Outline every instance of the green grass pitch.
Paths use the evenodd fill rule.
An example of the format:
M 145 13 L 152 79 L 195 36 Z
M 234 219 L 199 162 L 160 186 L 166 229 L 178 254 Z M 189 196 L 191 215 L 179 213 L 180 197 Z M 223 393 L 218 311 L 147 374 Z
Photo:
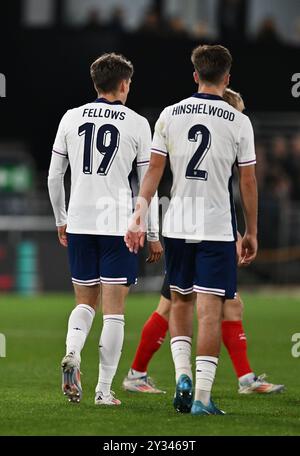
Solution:
M 299 378 L 300 358 L 293 358 L 291 354 L 291 335 L 300 331 L 300 297 L 291 297 L 275 294 L 245 294 L 245 327 L 248 337 L 249 354 L 252 366 L 257 374 L 268 372 L 271 381 L 284 383 L 288 389 L 283 394 L 264 396 L 253 395 L 243 396 L 237 394 L 237 384 L 230 360 L 225 350 L 222 350 L 213 396 L 216 403 L 228 413 L 223 417 L 197 417 L 176 414 L 172 407 L 172 399 L 174 388 L 174 374 L 168 339 L 154 358 L 149 371 L 159 386 L 167 391 L 166 395 L 153 396 L 122 392 L 121 384 L 133 357 L 143 323 L 157 304 L 158 294 L 137 294 L 129 296 L 127 308 L 125 344 L 118 372 L 113 384 L 117 397 L 123 401 L 121 407 L 95 407 L 94 402 L 94 389 L 98 372 L 98 342 L 101 326 L 101 316 L 97 316 L 82 356 L 82 380 L 84 395 L 81 404 L 68 404 L 59 387 L 61 380 L 59 364 L 64 352 L 64 342 L 68 315 L 73 305 L 73 297 L 69 295 L 44 295 L 26 298 L 13 295 L 1 295 L 0 300 L 0 332 L 6 336 L 7 346 L 7 358 L 0 358 L 0 435 L 170 435 L 300 435 L 300 391 Z

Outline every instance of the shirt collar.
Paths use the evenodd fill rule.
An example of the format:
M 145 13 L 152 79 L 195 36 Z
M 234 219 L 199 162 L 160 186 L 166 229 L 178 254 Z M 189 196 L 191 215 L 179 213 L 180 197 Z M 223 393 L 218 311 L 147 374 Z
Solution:
M 198 93 L 195 93 L 191 96 L 198 98 L 212 100 L 219 100 L 224 101 L 222 97 L 218 95 L 205 93 L 201 93 L 197 92 Z
M 104 103 L 112 105 L 123 105 L 123 103 L 119 100 L 114 101 L 112 102 L 103 97 L 99 98 L 98 98 L 94 101 L 97 103 Z

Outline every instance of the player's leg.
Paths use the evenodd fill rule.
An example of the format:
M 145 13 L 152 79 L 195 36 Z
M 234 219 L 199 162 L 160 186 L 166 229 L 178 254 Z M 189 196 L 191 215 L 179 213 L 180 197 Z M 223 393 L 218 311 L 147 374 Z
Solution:
M 99 285 L 88 286 L 78 285 L 74 284 L 74 288 L 76 305 L 70 315 L 68 322 L 68 330 L 66 340 L 66 355 L 73 353 L 75 357 L 81 360 L 81 352 L 84 346 L 87 337 L 90 331 L 97 307 L 99 293 L 101 289 Z
M 225 345 L 231 358 L 239 383 L 239 393 L 243 394 L 260 393 L 258 394 L 274 393 L 283 391 L 285 385 L 276 385 L 265 381 L 265 376 L 263 375 L 257 377 L 251 368 L 250 365 L 247 354 L 247 340 L 242 321 L 243 309 L 243 303 L 239 294 L 234 300 L 225 300 L 222 327 L 222 333 L 224 345 Z
M 125 321 L 124 317 L 125 311 L 125 300 L 129 290 L 127 286 L 123 285 L 102 283 L 102 301 L 103 325 L 99 343 L 99 373 L 98 382 L 96 386 L 96 394 L 95 403 L 98 405 L 119 405 L 120 401 L 115 398 L 111 392 L 111 385 L 117 369 L 121 355 L 124 338 L 124 329 Z
M 70 315 L 68 323 L 68 330 L 66 340 L 66 354 L 61 362 L 62 368 L 62 388 L 64 393 L 70 401 L 79 402 L 82 396 L 82 389 L 80 379 L 80 372 L 81 352 L 91 328 L 97 306 L 99 291 L 99 274 L 97 256 L 97 249 L 94 236 L 84 235 L 68 234 L 68 253 L 72 279 L 75 295 L 76 305 Z
M 196 375 L 195 396 L 191 413 L 195 415 L 218 414 L 225 414 L 216 407 L 211 399 L 211 393 L 218 363 L 221 341 L 221 327 L 223 311 L 223 305 L 225 297 L 234 298 L 236 291 L 236 247 L 234 242 L 224 242 L 202 241 L 197 247 L 195 282 L 194 289 L 197 293 L 198 334 L 196 360 Z
M 152 393 L 156 394 L 165 392 L 156 388 L 151 378 L 147 374 L 148 365 L 154 355 L 161 346 L 164 341 L 168 328 L 168 324 L 171 302 L 169 283 L 166 276 L 162 287 L 160 299 L 157 309 L 149 318 L 144 325 L 142 330 L 139 344 L 137 348 L 133 362 L 127 376 L 123 382 L 123 388 L 128 391 L 135 392 Z
M 176 387 L 173 404 L 176 411 L 183 413 L 189 413 L 192 407 L 193 395 L 193 383 L 191 363 L 192 338 L 193 334 L 194 299 L 194 293 L 182 294 L 176 291 L 172 291 L 172 300 L 169 324 L 171 349 L 175 370 L 175 375 Z M 173 281 L 171 283 L 177 283 Z
M 222 334 L 223 342 L 229 354 L 237 376 L 239 380 L 252 381 L 255 376 L 251 368 L 247 353 L 247 342 L 242 322 L 243 304 L 238 294 L 235 300 L 226 300 L 224 304 L 222 327 Z
M 129 252 L 121 236 L 99 236 L 100 277 L 102 286 L 101 296 L 102 300 L 103 326 L 99 343 L 99 376 L 95 391 L 96 392 L 95 403 L 98 405 L 119 405 L 120 401 L 116 399 L 111 391 L 111 387 L 113 379 L 117 370 L 122 350 L 124 338 L 124 326 L 125 300 L 129 290 L 129 285 L 136 283 L 137 271 L 137 255 Z
M 194 265 L 194 256 L 195 244 L 187 244 L 184 239 L 179 239 L 165 238 L 165 250 L 167 274 L 170 284 L 172 299 L 171 309 L 169 323 L 171 349 L 175 370 L 176 387 L 173 404 L 177 412 L 189 413 L 192 405 L 192 394 L 193 386 L 192 382 L 191 355 L 193 323 L 194 304 L 193 287 Z
M 212 294 L 201 292 L 197 294 L 197 306 L 198 328 L 196 355 L 196 376 L 194 402 L 192 409 L 192 414 L 196 415 L 213 414 L 222 414 L 222 412 L 215 407 L 211 399 L 211 392 L 215 377 L 218 364 L 221 342 L 221 329 L 223 297 Z

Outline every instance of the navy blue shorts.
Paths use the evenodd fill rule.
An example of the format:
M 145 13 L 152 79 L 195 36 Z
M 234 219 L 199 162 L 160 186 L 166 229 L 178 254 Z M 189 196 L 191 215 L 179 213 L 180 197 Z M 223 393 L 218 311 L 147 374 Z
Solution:
M 236 293 L 237 273 L 236 246 L 235 241 L 229 242 L 215 241 L 187 242 L 183 239 L 174 239 L 164 237 L 167 277 L 171 290 L 176 291 L 182 294 L 188 294 L 193 292 L 214 294 L 229 299 L 233 299 Z
M 72 281 L 75 284 L 89 286 L 100 284 L 113 284 L 130 285 L 136 283 L 138 267 L 138 254 L 130 253 L 125 244 L 122 236 L 97 235 L 83 234 L 75 234 L 67 233 L 68 239 L 68 252 Z
M 171 300 L 170 284 L 168 279 L 167 274 L 165 274 L 163 284 L 161 288 L 161 290 L 160 294 L 166 299 Z

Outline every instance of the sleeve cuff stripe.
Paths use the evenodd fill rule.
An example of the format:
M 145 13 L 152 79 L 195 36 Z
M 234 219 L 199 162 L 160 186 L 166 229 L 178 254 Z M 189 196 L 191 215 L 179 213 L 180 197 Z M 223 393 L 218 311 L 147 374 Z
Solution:
M 239 167 L 240 166 L 244 166 L 254 164 L 256 163 L 256 159 L 252 160 L 251 160 L 243 162 L 238 162 Z
M 150 160 L 147 160 L 138 162 L 137 163 L 138 168 L 139 166 L 143 166 L 149 164 L 150 162 Z
M 52 148 L 52 152 L 58 154 L 59 155 L 67 158 L 68 157 L 67 153 L 63 153 L 55 150 L 53 149 Z
M 154 148 L 151 148 L 151 151 L 154 153 L 161 154 L 159 155 L 167 156 L 168 154 L 168 153 L 162 150 Z

